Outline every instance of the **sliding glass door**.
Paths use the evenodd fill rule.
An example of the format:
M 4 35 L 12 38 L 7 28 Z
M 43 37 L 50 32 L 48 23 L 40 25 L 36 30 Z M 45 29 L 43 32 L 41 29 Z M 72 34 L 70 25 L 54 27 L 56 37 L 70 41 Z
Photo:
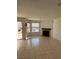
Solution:
M 18 21 L 17 23 L 18 27 L 18 34 L 16 35 L 18 35 L 17 39 L 24 39 L 22 38 L 26 36 L 27 39 L 28 36 L 39 35 L 40 33 L 40 22 L 34 21 L 29 21 L 25 22 L 25 24 L 24 26 L 22 21 Z M 26 34 L 22 34 L 25 33 L 26 32 Z M 26 27 L 26 28 L 25 29 L 25 27 Z M 25 30 L 26 30 L 26 31 L 25 32 Z M 23 37 L 23 35 L 24 35 L 24 36 Z
M 17 36 L 17 39 L 22 39 L 22 22 L 18 21 L 17 24 L 18 29 L 17 34 L 18 38 Z

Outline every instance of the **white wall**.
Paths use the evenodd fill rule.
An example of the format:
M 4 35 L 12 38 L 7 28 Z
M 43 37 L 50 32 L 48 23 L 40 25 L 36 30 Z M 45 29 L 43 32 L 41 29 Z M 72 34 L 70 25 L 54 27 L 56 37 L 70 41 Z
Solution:
M 52 28 L 53 20 L 41 20 L 41 27 L 44 28 Z
M 58 40 L 61 40 L 61 19 L 59 17 L 58 19 L 54 19 L 53 22 L 53 37 Z

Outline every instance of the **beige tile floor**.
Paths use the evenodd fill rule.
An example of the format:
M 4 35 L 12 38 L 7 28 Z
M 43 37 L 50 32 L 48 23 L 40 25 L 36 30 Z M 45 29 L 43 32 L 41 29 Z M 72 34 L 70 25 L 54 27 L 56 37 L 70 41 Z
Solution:
M 37 37 L 33 36 L 35 37 L 30 37 L 29 39 L 25 40 L 17 40 L 17 59 L 61 59 L 60 55 L 61 57 L 61 46 L 60 48 L 61 44 L 60 46 L 61 43 L 55 39 L 46 37 L 41 37 L 35 36 Z

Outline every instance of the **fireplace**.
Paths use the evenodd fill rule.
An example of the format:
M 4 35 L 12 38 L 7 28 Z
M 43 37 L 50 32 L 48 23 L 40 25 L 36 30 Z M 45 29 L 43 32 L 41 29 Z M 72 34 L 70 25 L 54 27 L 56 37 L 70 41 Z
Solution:
M 52 29 L 48 28 L 42 28 L 42 36 L 50 37 L 50 30 Z

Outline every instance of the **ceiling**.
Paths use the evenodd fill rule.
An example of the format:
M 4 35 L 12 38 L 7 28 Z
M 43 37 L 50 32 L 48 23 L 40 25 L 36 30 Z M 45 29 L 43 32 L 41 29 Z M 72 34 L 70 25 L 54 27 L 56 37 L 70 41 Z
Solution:
M 58 4 L 62 1 L 60 0 L 17 0 L 17 16 L 20 17 L 25 17 L 29 19 L 49 19 L 61 17 L 61 6 L 58 6 Z

